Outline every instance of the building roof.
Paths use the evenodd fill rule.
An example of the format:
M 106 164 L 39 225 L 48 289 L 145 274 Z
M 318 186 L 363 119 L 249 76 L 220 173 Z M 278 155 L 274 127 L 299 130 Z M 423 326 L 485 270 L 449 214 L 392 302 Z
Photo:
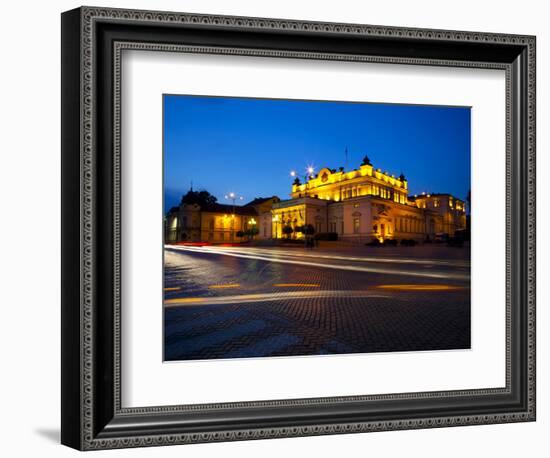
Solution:
M 250 206 L 258 205 L 273 199 L 275 199 L 275 201 L 279 201 L 280 200 L 278 196 L 272 196 L 270 197 L 257 197 L 252 200 L 244 205 L 245 207 Z
M 201 211 L 206 212 L 216 213 L 235 214 L 245 216 L 259 216 L 254 207 L 250 206 L 242 206 L 227 204 L 223 204 L 215 203 L 208 205 L 201 207 Z
M 447 196 L 451 197 L 455 200 L 457 200 L 464 203 L 464 199 L 458 198 L 451 194 L 447 193 L 427 193 L 425 194 L 409 195 L 407 199 L 415 201 L 414 200 L 423 198 L 434 197 L 438 197 Z

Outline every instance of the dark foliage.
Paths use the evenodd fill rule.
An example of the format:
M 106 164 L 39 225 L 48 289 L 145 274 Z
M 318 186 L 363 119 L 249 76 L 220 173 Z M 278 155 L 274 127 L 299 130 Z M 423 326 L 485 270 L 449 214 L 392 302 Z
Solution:
M 208 191 L 204 190 L 198 191 L 190 190 L 182 197 L 181 202 L 183 204 L 194 204 L 198 205 L 202 207 L 214 204 L 217 202 L 217 198 L 209 193 Z
M 373 246 L 378 247 L 382 245 L 378 238 L 372 238 L 371 241 L 365 244 L 367 246 Z
M 338 234 L 335 232 L 324 232 L 322 233 L 318 233 L 315 235 L 315 239 L 321 241 L 337 241 L 338 239 Z

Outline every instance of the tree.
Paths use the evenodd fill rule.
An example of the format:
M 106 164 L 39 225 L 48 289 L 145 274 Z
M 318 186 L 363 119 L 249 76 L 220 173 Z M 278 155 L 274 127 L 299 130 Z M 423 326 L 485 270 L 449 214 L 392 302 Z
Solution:
M 307 247 L 313 247 L 315 242 L 313 236 L 315 234 L 315 230 L 314 226 L 310 224 L 300 226 L 300 227 L 296 229 L 301 233 L 304 234 L 304 239 L 306 248 Z
M 302 226 L 301 231 L 303 233 L 307 236 L 307 235 L 311 235 L 310 236 L 315 234 L 315 229 L 313 225 L 309 224 Z
M 190 190 L 182 197 L 181 202 L 183 204 L 190 204 L 188 205 L 195 204 L 201 206 L 201 207 L 211 205 L 217 202 L 217 198 L 209 193 L 208 191 L 204 190 L 198 191 Z
M 245 232 L 244 232 L 240 230 L 236 232 L 236 236 L 239 238 L 241 238 L 245 236 Z
M 259 229 L 256 227 L 252 227 L 245 231 L 245 235 L 247 235 L 251 240 L 253 239 L 255 235 L 259 234 Z
M 283 234 L 285 234 L 286 235 L 289 240 L 291 235 L 294 231 L 294 230 L 291 226 L 287 225 L 284 225 L 282 229 Z
M 295 232 L 304 234 L 305 235 L 312 235 L 315 233 L 315 229 L 313 225 L 309 224 L 305 225 L 304 225 L 297 227 L 296 226 Z
M 361 165 L 365 166 L 363 165 L 372 165 L 368 156 L 366 155 L 365 155 L 361 164 Z

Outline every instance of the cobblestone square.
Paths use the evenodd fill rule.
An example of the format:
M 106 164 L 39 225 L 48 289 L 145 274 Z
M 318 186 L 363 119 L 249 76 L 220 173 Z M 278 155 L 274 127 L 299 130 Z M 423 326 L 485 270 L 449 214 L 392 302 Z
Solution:
M 470 270 L 468 249 L 442 246 L 422 247 L 324 249 L 241 247 L 196 247 L 166 246 L 165 251 L 165 360 L 201 360 L 255 357 L 366 353 L 375 352 L 470 349 Z

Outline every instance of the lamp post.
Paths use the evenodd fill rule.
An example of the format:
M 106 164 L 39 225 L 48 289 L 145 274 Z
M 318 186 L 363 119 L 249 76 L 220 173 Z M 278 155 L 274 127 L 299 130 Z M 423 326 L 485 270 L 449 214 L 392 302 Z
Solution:
M 237 199 L 241 201 L 245 198 L 244 197 L 236 194 L 237 193 L 231 192 L 224 196 L 226 200 L 231 200 L 232 202 L 232 208 L 231 229 L 231 241 L 234 241 L 234 232 L 235 212 L 235 202 Z
M 256 230 L 256 226 L 257 222 L 256 221 L 253 217 L 247 221 L 249 222 L 247 223 L 250 228 L 249 231 L 250 236 L 250 240 L 253 240 L 254 235 L 257 235 L 255 234 Z
M 234 215 L 235 206 L 235 202 L 238 198 L 238 200 L 242 201 L 244 198 L 245 197 L 236 195 L 234 192 L 230 192 L 224 196 L 225 198 L 226 199 L 231 200 L 233 204 L 233 213 Z
M 307 172 L 304 178 L 305 180 L 306 187 L 305 190 L 305 195 L 307 198 L 308 190 L 308 181 L 314 177 L 313 175 L 315 170 L 313 166 L 309 165 L 306 170 Z
M 313 175 L 315 171 L 315 170 L 314 166 L 310 165 L 309 164 L 306 168 L 306 173 L 304 176 L 304 183 L 306 187 L 305 190 L 305 195 L 307 196 L 308 181 L 314 177 Z M 294 178 L 298 177 L 297 176 L 297 173 L 294 169 L 290 171 L 290 176 Z
M 308 188 L 309 186 L 308 181 L 314 178 L 315 167 L 312 165 L 308 165 L 305 170 L 306 174 L 304 175 L 305 193 L 305 197 L 309 196 L 308 195 Z M 307 226 L 307 209 L 304 203 L 304 216 L 303 220 L 304 224 L 303 223 L 304 231 L 304 240 L 307 245 L 307 234 L 305 233 Z M 290 173 L 290 176 L 296 177 L 296 173 L 293 169 Z

